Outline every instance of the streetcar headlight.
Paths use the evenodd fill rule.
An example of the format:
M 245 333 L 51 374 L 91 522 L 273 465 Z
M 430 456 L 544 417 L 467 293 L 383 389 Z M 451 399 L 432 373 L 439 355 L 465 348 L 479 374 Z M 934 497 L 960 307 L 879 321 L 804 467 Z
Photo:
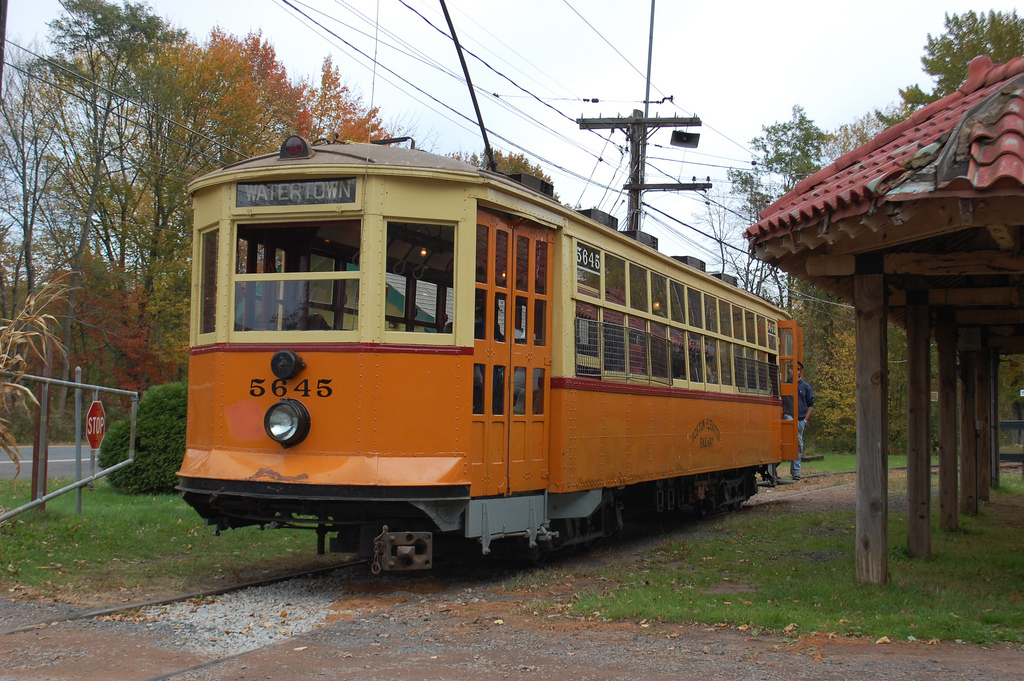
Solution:
M 306 365 L 298 354 L 290 350 L 282 350 L 275 353 L 271 359 L 271 369 L 273 374 L 281 379 L 289 379 L 293 377 L 306 367 Z
M 267 410 L 264 421 L 265 430 L 270 438 L 278 442 L 285 448 L 298 444 L 307 437 L 310 427 L 310 419 L 308 411 L 302 403 L 292 399 L 282 399 Z

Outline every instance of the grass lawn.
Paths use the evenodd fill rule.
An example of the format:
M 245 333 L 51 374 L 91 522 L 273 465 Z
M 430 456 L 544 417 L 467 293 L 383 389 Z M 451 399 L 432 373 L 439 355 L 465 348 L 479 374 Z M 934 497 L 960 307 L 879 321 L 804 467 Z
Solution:
M 932 528 L 933 558 L 913 561 L 906 554 L 906 515 L 889 508 L 889 584 L 882 586 L 857 584 L 855 569 L 855 513 L 851 511 L 794 512 L 783 505 L 761 505 L 716 520 L 684 542 L 668 543 L 644 557 L 638 569 L 632 565 L 585 575 L 595 587 L 577 589 L 570 600 L 532 606 L 560 610 L 594 620 L 657 620 L 736 628 L 756 635 L 762 632 L 798 636 L 815 632 L 910 641 L 957 640 L 980 644 L 1024 643 L 1024 549 L 1019 530 L 1024 522 L 1024 484 L 1019 474 L 1003 476 L 1002 489 L 994 490 L 977 517 L 961 516 L 959 531 L 951 533 Z M 899 474 L 895 472 L 889 488 L 901 495 Z
M 0 586 L 12 597 L 35 596 L 94 604 L 153 597 L 225 585 L 342 561 L 343 554 L 316 556 L 315 532 L 245 528 L 226 531 L 219 538 L 178 495 L 132 496 L 116 493 L 101 479 L 94 490 L 83 490 L 83 516 L 76 515 L 74 491 L 47 502 L 45 512 L 34 508 L 0 525 Z M 0 480 L 0 508 L 11 509 L 30 501 L 30 481 Z M 49 489 L 57 489 L 72 481 L 51 479 Z

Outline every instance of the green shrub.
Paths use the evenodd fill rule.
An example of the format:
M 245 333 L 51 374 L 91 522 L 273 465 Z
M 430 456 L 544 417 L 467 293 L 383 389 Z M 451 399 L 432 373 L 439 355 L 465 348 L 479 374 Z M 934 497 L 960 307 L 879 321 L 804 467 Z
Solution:
M 178 480 L 175 474 L 182 462 L 185 449 L 187 402 L 187 386 L 181 382 L 152 387 L 144 393 L 139 404 L 136 432 L 135 463 L 111 474 L 109 478 L 112 487 L 122 492 L 136 494 L 173 493 Z M 127 459 L 130 433 L 130 420 L 125 419 L 111 425 L 106 433 L 99 462 L 101 466 L 108 467 Z

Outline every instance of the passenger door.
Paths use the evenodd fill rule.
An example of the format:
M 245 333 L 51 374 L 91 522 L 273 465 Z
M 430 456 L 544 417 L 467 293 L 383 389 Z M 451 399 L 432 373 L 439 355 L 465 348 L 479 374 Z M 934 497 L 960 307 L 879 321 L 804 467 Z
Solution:
M 782 428 L 782 460 L 796 460 L 798 453 L 797 426 L 798 390 L 797 384 L 798 380 L 797 363 L 802 361 L 802 331 L 795 321 L 778 321 L 779 334 L 780 392 L 783 403 L 783 413 L 793 417 L 787 420 L 783 415 Z
M 483 496 L 541 489 L 547 486 L 548 419 L 551 352 L 550 347 L 552 234 L 549 230 L 481 209 L 478 215 L 476 269 L 473 392 L 473 448 L 477 454 L 473 479 Z

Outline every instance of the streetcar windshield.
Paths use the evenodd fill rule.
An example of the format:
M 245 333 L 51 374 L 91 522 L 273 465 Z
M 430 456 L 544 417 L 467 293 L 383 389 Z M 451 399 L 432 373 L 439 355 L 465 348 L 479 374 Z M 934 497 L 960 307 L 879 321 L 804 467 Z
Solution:
M 354 330 L 358 328 L 359 302 L 359 258 L 360 226 L 358 221 L 337 221 L 312 224 L 290 224 L 286 226 L 239 225 L 235 269 L 234 331 L 311 331 Z

